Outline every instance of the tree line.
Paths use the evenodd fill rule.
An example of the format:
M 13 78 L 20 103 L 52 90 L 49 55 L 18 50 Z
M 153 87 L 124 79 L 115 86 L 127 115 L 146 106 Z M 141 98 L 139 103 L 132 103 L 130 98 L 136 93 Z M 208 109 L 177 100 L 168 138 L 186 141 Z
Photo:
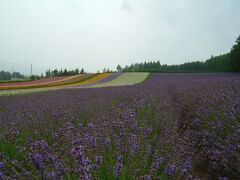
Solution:
M 240 35 L 237 39 L 230 52 L 222 55 L 217 56 L 213 56 L 209 59 L 204 62 L 200 61 L 198 61 L 190 62 L 178 65 L 171 65 L 161 64 L 160 61 L 152 61 L 148 62 L 131 64 L 130 66 L 125 66 L 123 69 L 119 64 L 117 67 L 117 71 L 120 72 L 169 72 L 167 73 L 176 72 L 240 72 Z
M 85 72 L 83 68 L 80 70 L 79 69 L 79 68 L 74 69 L 76 70 L 66 70 L 68 69 L 61 70 L 63 69 L 59 70 L 58 69 L 50 70 L 50 69 L 46 71 L 45 77 L 46 75 L 46 77 L 50 77 L 65 76 L 69 76 L 81 74 L 84 74 Z
M 19 72 L 15 72 L 11 73 L 7 71 L 0 71 L 0 80 L 10 80 L 14 78 L 17 79 L 21 79 L 25 78 L 24 75 L 20 74 Z

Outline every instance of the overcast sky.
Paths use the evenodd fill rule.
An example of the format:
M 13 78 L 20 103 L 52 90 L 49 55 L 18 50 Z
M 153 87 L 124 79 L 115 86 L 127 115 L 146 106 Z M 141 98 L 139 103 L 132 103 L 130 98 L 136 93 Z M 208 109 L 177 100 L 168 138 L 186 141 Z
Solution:
M 0 69 L 11 70 L 12 66 L 15 69 L 25 73 L 29 73 L 30 64 L 32 63 L 34 72 L 38 73 L 48 68 L 70 68 L 83 67 L 88 71 L 94 71 L 101 70 L 106 66 L 114 70 L 118 63 L 124 66 L 136 62 L 159 60 L 163 64 L 177 64 L 190 61 L 200 60 L 204 60 L 208 58 L 212 55 L 218 55 L 228 52 L 240 33 L 240 0 L 0 0 Z

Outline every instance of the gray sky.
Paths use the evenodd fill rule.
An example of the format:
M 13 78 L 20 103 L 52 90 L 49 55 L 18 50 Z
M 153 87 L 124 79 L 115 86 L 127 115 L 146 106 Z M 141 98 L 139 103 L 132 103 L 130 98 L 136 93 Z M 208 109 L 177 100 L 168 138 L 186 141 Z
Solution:
M 159 60 L 163 64 L 176 64 L 191 61 L 208 59 L 212 54 L 216 55 L 228 52 L 240 33 L 240 0 L 0 0 L 0 69 L 11 70 L 12 67 L 16 70 L 26 73 L 30 72 L 30 63 L 32 63 L 34 72 L 45 71 L 46 68 L 70 68 L 83 67 L 88 71 L 93 71 L 102 70 L 105 66 L 114 70 L 118 63 L 124 66 L 136 62 L 155 60 Z

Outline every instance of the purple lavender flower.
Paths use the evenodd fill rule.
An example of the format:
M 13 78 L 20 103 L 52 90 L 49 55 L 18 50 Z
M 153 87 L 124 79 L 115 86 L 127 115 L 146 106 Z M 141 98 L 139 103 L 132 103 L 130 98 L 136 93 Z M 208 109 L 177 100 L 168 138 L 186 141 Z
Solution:
M 160 163 L 158 162 L 153 162 L 152 166 L 151 167 L 152 171 L 155 172 L 160 168 Z
M 57 139 L 58 137 L 58 133 L 54 132 L 53 131 L 52 136 L 53 139 Z
M 85 179 L 91 179 L 91 175 L 90 172 L 92 168 L 91 162 L 87 157 L 85 160 L 84 158 L 82 162 L 83 166 L 83 174 Z
M 31 161 L 32 161 L 36 168 L 36 169 L 41 170 L 43 168 L 44 160 L 44 156 L 42 154 L 38 153 L 34 153 L 30 154 Z
M 81 145 L 77 147 L 72 149 L 71 152 L 74 156 L 76 159 L 82 159 L 82 158 L 84 151 L 84 146 Z
M 147 136 L 152 133 L 153 129 L 150 127 L 145 130 L 145 135 Z
M 70 131 L 75 128 L 73 124 L 69 122 L 67 124 L 67 130 Z
M 137 138 L 135 134 L 130 134 L 130 138 L 129 142 L 132 153 L 136 153 L 138 151 Z
M 183 164 L 182 170 L 183 174 L 185 174 L 189 173 L 192 169 L 192 163 L 191 159 L 187 159 Z
M 3 162 L 0 162 L 0 170 L 2 170 L 6 167 L 5 166 Z
M 4 180 L 7 179 L 4 173 L 2 172 L 0 172 L 0 180 Z
M 111 142 L 110 138 L 105 138 L 104 142 L 103 142 L 106 149 L 109 150 L 111 145 Z
M 88 125 L 88 129 L 92 130 L 94 128 L 94 124 L 93 123 L 89 123 Z
M 48 153 L 46 157 L 46 159 L 48 159 L 52 161 L 56 161 L 58 158 L 55 154 L 49 153 Z
M 84 146 L 81 145 L 77 147 L 72 149 L 72 153 L 76 159 L 77 163 L 77 172 L 81 173 L 81 177 L 84 179 L 91 179 L 91 175 L 90 170 L 91 172 L 92 166 L 91 161 L 86 157 L 84 155 Z
M 60 160 L 58 158 L 54 163 L 54 164 L 56 171 L 58 177 L 61 177 L 64 173 L 64 167 Z
M 114 173 L 115 177 L 119 177 L 121 174 L 121 173 L 123 166 L 123 157 L 122 156 L 118 156 L 117 159 L 115 166 Z
M 93 164 L 93 168 L 94 170 L 98 170 L 102 161 L 102 157 L 100 156 L 95 156 L 95 164 Z
M 82 130 L 83 128 L 83 124 L 81 122 L 78 126 L 79 130 Z
M 25 170 L 23 174 L 23 176 L 29 177 L 28 176 L 30 175 L 29 171 L 27 171 Z
M 145 180 L 151 180 L 151 176 L 149 175 L 145 175 L 140 179 Z
M 48 172 L 46 176 L 47 176 L 47 179 L 54 180 L 58 179 L 56 178 L 56 174 L 53 172 Z
M 165 170 L 165 173 L 168 174 L 166 175 L 170 177 L 175 175 L 177 170 L 177 166 L 175 164 L 171 164 L 167 166 Z
M 40 140 L 42 141 L 37 141 L 33 144 L 33 148 L 38 148 L 44 151 L 48 150 L 49 148 L 48 143 L 44 140 Z
M 96 146 L 97 141 L 96 140 L 94 136 L 85 135 L 84 138 L 84 140 L 88 142 L 88 145 L 89 143 L 92 147 L 93 148 L 97 147 Z
M 83 145 L 83 143 L 84 143 L 82 138 L 77 138 L 74 142 L 73 144 L 77 146 Z
M 152 163 L 151 170 L 154 172 L 152 173 L 156 173 L 160 167 L 164 160 L 164 158 L 162 157 L 158 158 Z
M 219 177 L 216 179 L 221 180 L 228 180 L 228 178 L 226 177 Z

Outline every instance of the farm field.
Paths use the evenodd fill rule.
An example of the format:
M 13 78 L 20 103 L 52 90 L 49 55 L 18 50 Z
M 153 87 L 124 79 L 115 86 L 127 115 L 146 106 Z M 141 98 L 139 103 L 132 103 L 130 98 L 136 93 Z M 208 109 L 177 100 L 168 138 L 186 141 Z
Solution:
M 104 73 L 100 74 L 91 78 L 90 78 L 85 81 L 80 82 L 71 84 L 64 86 L 62 86 L 63 87 L 80 87 L 87 86 L 91 84 L 95 84 L 94 83 L 103 81 L 103 80 L 108 78 L 113 74 L 111 73 Z M 61 88 L 61 85 L 60 87 Z
M 0 179 L 146 179 L 227 179 L 238 179 L 240 172 L 240 74 L 172 74 L 124 73 L 111 75 L 90 87 L 106 87 L 104 88 L 74 88 L 60 89 L 51 91 L 0 97 Z M 136 85 L 125 86 L 131 84 Z
M 67 85 L 77 83 L 88 80 L 88 79 L 92 78 L 98 74 L 79 74 L 81 75 L 77 75 L 69 77 L 61 77 L 49 78 L 37 81 L 24 82 L 19 84 L 6 84 L 8 85 L 2 84 L 0 86 L 0 90 L 6 90 L 23 89 L 41 88 L 44 88 L 53 87 Z
M 22 80 L 5 82 L 3 81 L 1 82 L 0 87 L 3 86 L 9 86 L 24 85 L 29 85 L 43 83 L 48 83 L 50 82 L 62 80 L 67 78 L 69 77 L 64 76 L 66 77 L 62 76 L 64 77 L 54 77 L 46 78 L 38 80 Z
M 0 85 L 4 83 L 5 85 L 7 84 L 11 85 L 10 84 L 23 82 L 33 81 L 30 79 L 26 79 L 22 80 L 0 80 Z
M 36 87 L 32 85 L 26 86 L 29 88 L 24 89 L 20 89 L 21 86 L 19 87 L 15 85 L 14 84 L 13 89 L 8 88 L 6 88 L 11 90 L 0 90 L 0 96 L 17 95 L 23 94 L 34 93 L 53 90 L 71 88 L 92 88 L 101 87 L 114 86 L 118 86 L 131 85 L 139 83 L 145 80 L 149 74 L 150 73 L 101 73 L 103 74 L 94 75 L 89 78 L 83 79 L 83 77 L 78 77 L 74 76 L 67 79 L 66 78 L 62 81 L 53 81 L 49 84 L 42 83 L 38 83 Z M 80 82 L 75 82 L 78 81 Z

